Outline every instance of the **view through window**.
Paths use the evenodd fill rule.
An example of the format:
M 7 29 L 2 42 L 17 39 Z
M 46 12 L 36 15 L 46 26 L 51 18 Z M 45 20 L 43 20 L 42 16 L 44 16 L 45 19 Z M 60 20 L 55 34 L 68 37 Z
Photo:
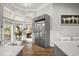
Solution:
M 7 44 L 5 43 L 10 43 L 11 41 L 11 33 L 12 29 L 11 31 L 12 24 L 11 24 L 7 22 L 5 22 L 4 27 L 4 43 Z

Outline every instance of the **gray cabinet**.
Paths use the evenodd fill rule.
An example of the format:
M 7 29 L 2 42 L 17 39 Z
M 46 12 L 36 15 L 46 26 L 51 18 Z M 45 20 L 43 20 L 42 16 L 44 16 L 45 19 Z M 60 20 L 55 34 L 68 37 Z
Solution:
M 46 14 L 43 15 L 38 17 L 37 17 L 33 19 L 33 34 L 35 42 L 35 43 L 41 46 L 46 48 L 49 47 L 50 47 L 50 16 Z

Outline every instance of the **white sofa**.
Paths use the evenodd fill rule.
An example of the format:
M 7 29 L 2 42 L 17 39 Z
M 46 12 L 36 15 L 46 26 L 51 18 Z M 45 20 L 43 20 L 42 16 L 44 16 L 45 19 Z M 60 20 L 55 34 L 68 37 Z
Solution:
M 60 41 L 72 41 L 71 37 L 62 37 L 61 36 Z
M 61 36 L 60 41 L 79 41 L 79 36 L 76 36 L 72 37 L 62 37 Z
M 72 36 L 73 41 L 79 41 L 79 37 L 77 36 L 73 37 Z

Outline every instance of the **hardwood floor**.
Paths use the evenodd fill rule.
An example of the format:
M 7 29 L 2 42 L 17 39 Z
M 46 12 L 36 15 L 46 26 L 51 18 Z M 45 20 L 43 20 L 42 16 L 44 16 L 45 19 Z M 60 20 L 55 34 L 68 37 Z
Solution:
M 33 43 L 24 43 L 23 46 L 24 44 L 23 52 L 23 56 L 53 56 L 54 54 L 54 48 L 43 48 Z

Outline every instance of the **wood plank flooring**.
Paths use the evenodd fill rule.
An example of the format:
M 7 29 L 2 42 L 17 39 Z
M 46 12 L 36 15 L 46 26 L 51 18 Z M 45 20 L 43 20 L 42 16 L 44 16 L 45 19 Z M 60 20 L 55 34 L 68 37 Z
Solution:
M 54 54 L 54 48 L 43 48 L 37 45 L 38 44 L 30 43 L 24 43 L 23 46 L 24 44 L 23 53 L 22 52 L 23 56 L 53 56 Z

